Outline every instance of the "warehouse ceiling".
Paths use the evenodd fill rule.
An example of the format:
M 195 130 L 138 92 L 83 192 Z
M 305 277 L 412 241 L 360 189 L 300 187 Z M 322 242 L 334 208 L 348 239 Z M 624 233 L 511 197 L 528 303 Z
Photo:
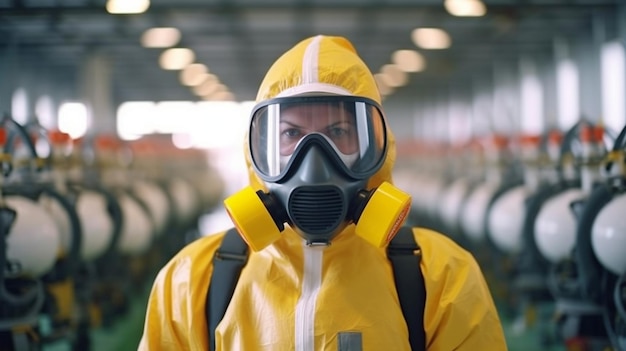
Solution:
M 426 59 L 426 70 L 409 75 L 408 85 L 400 89 L 412 93 L 456 84 L 493 70 L 494 62 L 514 63 L 522 55 L 533 57 L 549 56 L 553 50 L 555 39 L 589 34 L 600 26 L 603 33 L 617 33 L 618 0 L 483 0 L 488 12 L 483 17 L 455 17 L 448 13 L 440 0 L 152 0 L 146 13 L 129 15 L 113 15 L 106 12 L 104 0 L 0 0 L 0 48 L 14 48 L 21 66 L 43 66 L 58 79 L 76 79 L 88 54 L 97 51 L 111 62 L 112 92 L 114 101 L 198 99 L 191 89 L 180 83 L 179 72 L 160 69 L 158 61 L 163 49 L 145 48 L 140 45 L 141 34 L 151 27 L 176 27 L 182 32 L 178 46 L 193 49 L 196 62 L 205 64 L 234 95 L 237 100 L 254 99 L 257 88 L 265 72 L 278 55 L 304 37 L 317 34 L 343 35 L 350 39 L 372 71 L 377 72 L 390 61 L 392 52 L 399 49 L 417 49 Z M 436 27 L 446 30 L 452 39 L 452 47 L 442 50 L 424 50 L 416 47 L 411 38 L 411 31 L 417 27 Z

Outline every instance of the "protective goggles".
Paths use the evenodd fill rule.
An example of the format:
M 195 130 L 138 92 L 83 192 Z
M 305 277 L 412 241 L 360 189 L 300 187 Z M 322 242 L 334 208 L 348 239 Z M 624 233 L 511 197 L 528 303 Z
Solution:
M 316 96 L 314 97 L 289 97 L 272 99 L 258 105 L 253 109 L 249 133 L 249 142 L 253 166 L 265 181 L 278 181 L 289 173 L 290 168 L 302 159 L 310 147 L 317 145 L 326 152 L 328 159 L 335 163 L 348 176 L 355 179 L 367 179 L 380 168 L 385 157 L 387 143 L 385 122 L 379 105 L 374 101 L 366 98 L 339 96 Z

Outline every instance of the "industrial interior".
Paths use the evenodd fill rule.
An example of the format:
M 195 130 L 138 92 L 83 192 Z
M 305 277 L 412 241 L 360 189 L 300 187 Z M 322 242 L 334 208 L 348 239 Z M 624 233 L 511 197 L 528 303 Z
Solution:
M 249 183 L 243 148 L 249 115 L 264 74 L 280 54 L 301 40 L 321 33 L 348 37 L 375 77 L 398 149 L 393 183 L 411 195 L 411 210 L 406 223 L 439 230 L 474 255 L 488 283 L 511 351 L 626 351 L 626 3 L 620 0 L 23 0 L 0 0 L 0 350 L 66 350 L 117 351 L 136 350 L 143 331 L 146 304 L 151 285 L 159 269 L 189 242 L 233 227 L 222 201 Z

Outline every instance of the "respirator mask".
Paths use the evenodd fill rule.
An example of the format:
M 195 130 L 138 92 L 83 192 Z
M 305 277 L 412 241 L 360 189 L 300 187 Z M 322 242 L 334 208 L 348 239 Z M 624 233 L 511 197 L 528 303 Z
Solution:
M 251 162 L 256 172 L 266 185 L 268 192 L 254 191 L 250 186 L 224 200 L 225 207 L 242 237 L 254 251 L 259 251 L 279 238 L 286 222 L 310 245 L 326 245 L 349 224 L 356 223 L 355 233 L 380 248 L 390 241 L 404 221 L 411 205 L 410 196 L 386 182 L 374 189 L 366 189 L 368 181 L 383 165 L 387 151 L 386 126 L 380 106 L 373 100 L 357 97 L 335 96 L 302 96 L 271 99 L 253 108 L 248 132 Z

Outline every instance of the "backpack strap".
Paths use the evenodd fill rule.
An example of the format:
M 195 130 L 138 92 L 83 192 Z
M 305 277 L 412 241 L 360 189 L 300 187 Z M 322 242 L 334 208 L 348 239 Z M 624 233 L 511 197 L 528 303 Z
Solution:
M 420 268 L 421 252 L 420 248 L 414 237 L 412 228 L 403 226 L 389 244 L 387 248 L 387 254 L 392 266 L 400 304 L 409 332 L 409 339 L 411 347 L 413 351 L 426 349 L 426 338 L 424 328 L 423 317 L 425 309 L 425 304 L 426 294 L 423 276 Z
M 210 283 L 206 301 L 206 308 L 209 336 L 209 350 L 215 350 L 215 331 L 218 324 L 222 319 L 229 304 L 239 278 L 241 271 L 247 262 L 248 256 L 248 247 L 235 228 L 231 228 L 226 233 L 220 247 L 216 252 L 212 260 L 213 266 L 213 272 Z

